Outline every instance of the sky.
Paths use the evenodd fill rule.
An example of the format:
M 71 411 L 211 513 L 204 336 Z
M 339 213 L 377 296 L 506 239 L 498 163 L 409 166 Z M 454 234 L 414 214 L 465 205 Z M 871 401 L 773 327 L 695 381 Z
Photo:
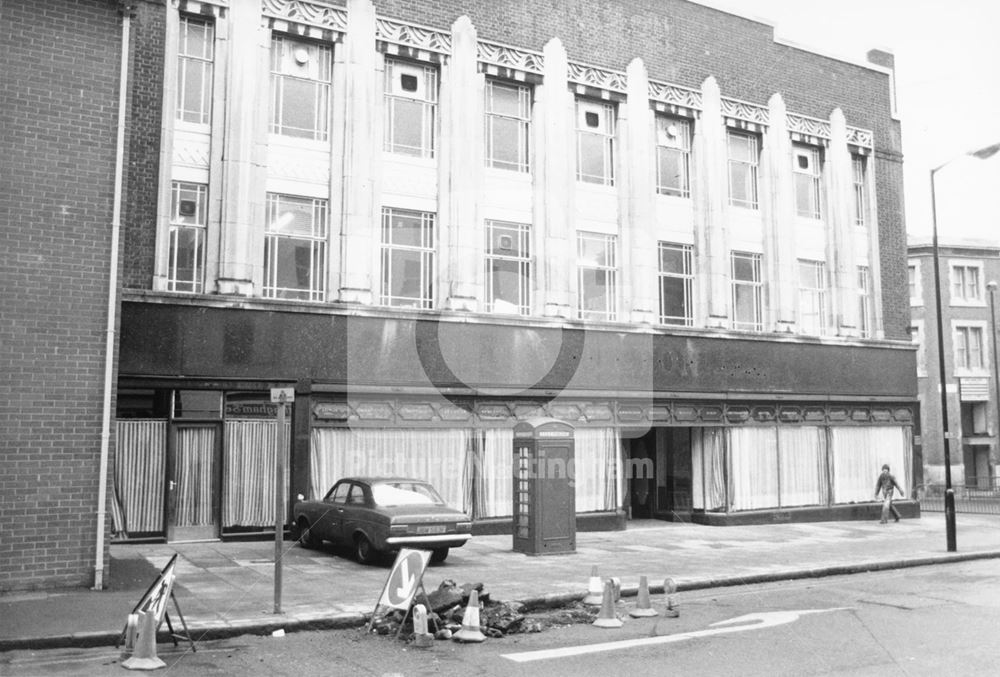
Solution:
M 820 52 L 864 62 L 866 51 L 875 47 L 895 54 L 897 111 L 902 127 L 906 224 L 910 237 L 929 239 L 932 231 L 930 188 L 931 169 L 950 163 L 935 173 L 938 232 L 942 242 L 958 237 L 1000 241 L 1000 153 L 982 161 L 965 153 L 1000 142 L 1000 2 L 990 0 L 706 0 L 708 4 L 773 24 L 777 38 Z

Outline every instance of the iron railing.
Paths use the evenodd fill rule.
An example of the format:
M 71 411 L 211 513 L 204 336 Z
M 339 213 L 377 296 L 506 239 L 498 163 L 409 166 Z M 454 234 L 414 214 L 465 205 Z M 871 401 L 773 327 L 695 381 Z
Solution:
M 986 514 L 1000 514 L 1000 476 L 988 477 L 969 478 L 965 485 L 953 485 L 955 496 L 955 513 Z M 935 512 L 944 512 L 944 505 L 945 487 L 943 483 L 930 483 L 916 486 L 916 495 L 922 511 Z

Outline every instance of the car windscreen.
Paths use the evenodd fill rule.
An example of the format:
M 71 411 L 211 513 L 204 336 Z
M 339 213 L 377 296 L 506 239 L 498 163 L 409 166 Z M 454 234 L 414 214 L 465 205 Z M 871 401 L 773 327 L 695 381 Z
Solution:
M 426 484 L 399 482 L 392 483 L 380 483 L 372 486 L 372 496 L 375 503 L 382 506 L 425 505 L 444 504 L 443 500 L 431 486 Z

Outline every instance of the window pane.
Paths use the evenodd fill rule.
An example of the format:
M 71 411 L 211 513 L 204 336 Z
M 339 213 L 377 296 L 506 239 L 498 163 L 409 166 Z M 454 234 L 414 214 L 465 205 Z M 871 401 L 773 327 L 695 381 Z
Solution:
M 423 221 L 419 213 L 393 212 L 387 221 L 388 225 L 385 234 L 386 242 L 395 245 L 418 247 L 425 246 L 423 235 Z
M 324 112 L 317 109 L 317 87 L 316 83 L 295 78 L 285 77 L 280 79 L 278 86 L 281 87 L 281 96 L 279 116 L 279 125 L 283 134 L 296 137 L 313 138 L 318 127 L 318 114 Z
M 506 118 L 490 117 L 490 123 L 489 152 L 492 166 L 513 169 L 519 169 L 526 164 L 526 156 L 523 129 L 524 123 L 518 120 Z
M 598 183 L 605 183 L 607 178 L 606 173 L 606 137 L 599 135 L 584 133 L 579 133 L 579 172 L 581 180 Z
M 390 117 L 391 151 L 411 155 L 420 156 L 424 154 L 423 146 L 424 124 L 423 114 L 425 105 L 421 102 L 395 99 L 390 102 Z
M 504 115 L 514 117 L 519 117 L 523 116 L 521 90 L 523 88 L 503 85 L 498 83 L 492 82 L 490 85 L 489 112 L 500 115 Z
M 687 283 L 684 279 L 675 277 L 662 277 L 661 282 L 661 312 L 663 324 L 686 324 L 685 319 L 687 315 L 686 294 L 686 287 Z

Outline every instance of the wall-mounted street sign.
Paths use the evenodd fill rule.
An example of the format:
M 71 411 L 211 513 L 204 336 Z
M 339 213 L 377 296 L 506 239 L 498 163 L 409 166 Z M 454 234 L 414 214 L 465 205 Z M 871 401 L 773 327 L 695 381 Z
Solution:
M 284 387 L 280 388 L 270 388 L 271 402 L 274 403 L 280 403 L 283 401 L 286 403 L 294 402 L 294 394 L 295 396 L 294 388 L 290 387 Z M 282 395 L 284 395 L 284 400 L 282 400 Z

